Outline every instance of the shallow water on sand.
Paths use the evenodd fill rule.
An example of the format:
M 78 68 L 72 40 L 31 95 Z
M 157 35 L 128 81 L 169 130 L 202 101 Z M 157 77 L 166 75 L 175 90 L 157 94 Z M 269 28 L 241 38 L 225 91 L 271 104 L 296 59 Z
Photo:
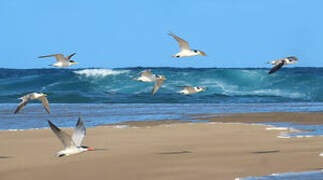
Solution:
M 323 171 L 313 171 L 309 172 L 292 173 L 288 173 L 274 174 L 273 175 L 257 177 L 235 178 L 237 179 L 235 180 L 322 180 L 323 178 Z
M 265 103 L 263 104 L 259 103 L 255 104 L 251 103 L 245 104 L 166 104 L 61 104 L 51 103 L 51 114 L 47 114 L 40 103 L 30 103 L 18 114 L 13 114 L 14 109 L 16 108 L 17 104 L 0 104 L 0 130 L 13 129 L 21 129 L 44 128 L 48 127 L 47 120 L 52 121 L 60 127 L 74 127 L 76 120 L 80 115 L 83 119 L 87 127 L 91 127 L 105 124 L 132 121 L 174 120 L 194 121 L 192 115 L 196 114 L 213 113 L 236 113 L 259 112 L 308 112 L 323 111 L 323 103 Z M 280 123 L 271 125 L 287 127 L 294 127 L 293 124 Z M 312 131 L 312 134 L 317 133 L 314 135 L 322 135 L 322 132 Z M 322 126 L 317 126 L 316 130 L 323 129 Z M 297 126 L 298 129 L 305 128 Z

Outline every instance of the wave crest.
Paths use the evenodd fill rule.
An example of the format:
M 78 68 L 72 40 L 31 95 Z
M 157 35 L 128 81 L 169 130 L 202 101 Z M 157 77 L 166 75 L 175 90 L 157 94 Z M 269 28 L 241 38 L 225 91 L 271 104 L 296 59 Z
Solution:
M 104 77 L 112 75 L 117 75 L 125 73 L 127 73 L 130 71 L 128 70 L 120 70 L 104 69 L 82 69 L 84 70 L 72 71 L 75 73 L 79 75 L 83 75 L 87 77 Z

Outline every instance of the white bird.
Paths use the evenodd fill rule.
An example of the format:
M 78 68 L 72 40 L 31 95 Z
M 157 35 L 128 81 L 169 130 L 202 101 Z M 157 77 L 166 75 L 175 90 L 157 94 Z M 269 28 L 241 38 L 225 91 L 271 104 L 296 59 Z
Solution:
M 156 82 L 152 91 L 152 95 L 154 95 L 158 90 L 163 83 L 166 79 L 166 77 L 161 75 L 156 75 Z
M 151 73 L 151 70 L 149 69 L 142 71 L 138 73 L 134 79 L 138 81 L 147 82 L 155 82 L 156 80 L 156 75 Z
M 75 55 L 77 53 L 74 53 L 70 55 L 66 57 L 65 58 L 63 54 L 58 54 L 43 56 L 39 56 L 39 58 L 51 57 L 55 57 L 57 62 L 53 64 L 49 65 L 51 66 L 60 67 L 66 67 L 70 66 L 74 64 L 79 64 L 73 60 L 71 60 L 71 57 Z
M 73 135 L 71 136 L 60 129 L 56 126 L 50 121 L 48 121 L 48 123 L 51 129 L 58 138 L 62 143 L 64 145 L 64 149 L 56 153 L 56 157 L 61 157 L 88 151 L 92 151 L 95 149 L 85 146 L 81 146 L 83 140 L 86 135 L 86 129 L 82 120 L 79 118 L 75 127 Z
M 295 56 L 291 56 L 291 57 L 282 58 L 280 59 L 268 62 L 268 64 L 276 65 L 267 73 L 270 74 L 271 74 L 279 70 L 282 66 L 290 64 L 295 64 L 299 61 L 298 60 Z
M 17 99 L 21 99 L 22 101 L 18 106 L 15 111 L 14 113 L 16 114 L 17 113 L 25 106 L 26 106 L 29 101 L 34 100 L 40 100 L 42 102 L 43 106 L 48 113 L 50 113 L 49 103 L 47 97 L 46 99 L 47 94 L 41 93 L 32 93 L 28 94 L 22 97 L 21 97 Z
M 173 57 L 179 58 L 182 57 L 188 57 L 200 55 L 202 56 L 206 56 L 206 55 L 203 51 L 199 50 L 195 50 L 190 48 L 188 42 L 182 39 L 171 32 L 167 33 L 174 38 L 177 42 L 179 44 L 180 52 L 172 56 Z
M 166 79 L 166 77 L 164 76 L 151 73 L 151 70 L 147 69 L 149 70 L 145 70 L 137 74 L 137 75 L 134 79 L 138 81 L 147 82 L 155 82 L 154 88 L 153 88 L 152 92 L 153 96 L 158 90 L 163 83 Z
M 201 87 L 185 86 L 178 86 L 184 88 L 180 91 L 178 91 L 178 93 L 185 94 L 185 95 L 189 95 L 197 93 L 204 91 L 206 91 L 207 88 L 205 87 Z

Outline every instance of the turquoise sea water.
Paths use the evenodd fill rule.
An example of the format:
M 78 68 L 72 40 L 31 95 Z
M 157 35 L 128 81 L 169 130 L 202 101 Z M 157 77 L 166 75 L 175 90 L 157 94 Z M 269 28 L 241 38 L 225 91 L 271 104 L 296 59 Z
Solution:
M 220 68 L 150 68 L 152 72 L 161 75 L 165 75 L 167 79 L 163 85 L 155 96 L 151 96 L 151 91 L 154 83 L 146 83 L 132 80 L 136 74 L 147 68 L 125 68 L 123 69 L 80 69 L 76 70 L 66 69 L 0 69 L 0 103 L 16 103 L 18 97 L 22 96 L 27 93 L 36 91 L 48 94 L 50 102 L 55 103 L 218 103 L 270 103 L 293 102 L 323 102 L 323 68 L 284 68 L 276 73 L 269 75 L 267 74 L 269 69 L 257 68 L 244 68 L 240 69 Z M 208 87 L 208 91 L 191 96 L 184 96 L 176 92 L 182 90 L 177 86 L 187 86 L 185 85 L 200 86 Z

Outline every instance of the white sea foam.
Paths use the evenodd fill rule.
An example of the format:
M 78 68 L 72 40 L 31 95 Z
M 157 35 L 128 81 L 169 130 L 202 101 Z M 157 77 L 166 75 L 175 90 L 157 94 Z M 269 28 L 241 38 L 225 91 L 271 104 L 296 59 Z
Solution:
M 127 125 L 116 125 L 111 127 L 115 128 L 129 128 L 129 126 Z
M 85 70 L 72 71 L 77 74 L 86 76 L 87 77 L 104 77 L 112 75 L 117 75 L 121 74 L 130 72 L 128 71 L 130 70 L 120 70 L 104 69 L 83 69 Z
M 294 136 L 289 134 L 285 132 L 283 132 L 277 137 L 280 138 L 305 138 L 314 137 L 314 135 L 296 135 Z
M 289 128 L 285 127 L 267 127 L 266 130 L 289 130 Z
M 40 130 L 45 129 L 47 128 L 31 128 L 29 129 L 6 129 L 0 130 L 1 131 L 8 131 L 12 132 L 25 131 L 36 130 Z
M 41 90 L 42 91 L 46 91 L 47 89 L 47 88 L 59 85 L 60 84 L 62 83 L 60 82 L 55 82 L 53 83 L 52 83 L 48 85 L 42 87 Z
M 287 139 L 292 138 L 290 136 L 286 135 L 281 135 L 279 136 L 278 137 L 278 138 Z

